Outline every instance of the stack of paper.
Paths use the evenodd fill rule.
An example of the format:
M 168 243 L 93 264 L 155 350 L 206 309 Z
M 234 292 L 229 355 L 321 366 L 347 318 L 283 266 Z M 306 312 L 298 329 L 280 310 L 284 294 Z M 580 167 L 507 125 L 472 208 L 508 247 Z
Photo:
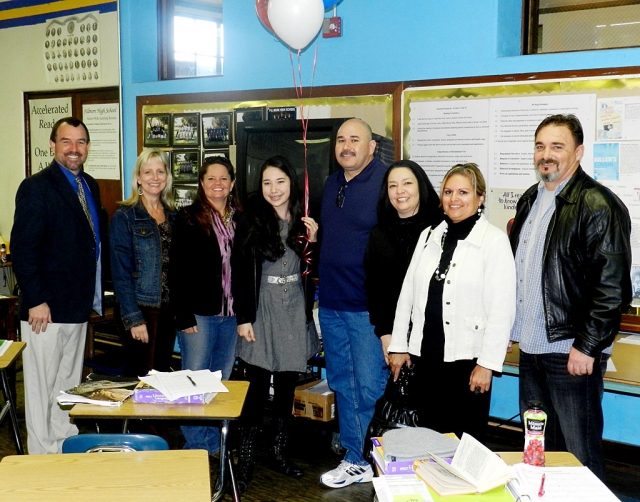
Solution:
M 212 372 L 209 370 L 184 370 L 175 372 L 156 372 L 145 377 L 141 377 L 140 380 L 159 391 L 166 396 L 170 402 L 183 397 L 202 394 L 212 394 L 211 398 L 219 392 L 228 392 L 228 390 L 222 383 L 222 376 L 221 371 Z

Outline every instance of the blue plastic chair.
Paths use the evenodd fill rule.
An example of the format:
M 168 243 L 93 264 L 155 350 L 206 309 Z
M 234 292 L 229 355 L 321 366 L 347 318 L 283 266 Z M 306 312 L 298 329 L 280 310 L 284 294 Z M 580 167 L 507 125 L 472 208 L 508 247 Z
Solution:
M 90 434 L 82 434 L 70 437 L 63 442 L 62 449 L 62 454 L 71 453 L 116 452 L 133 451 L 164 450 L 169 450 L 169 446 L 166 440 L 158 436 L 147 434 L 121 434 L 117 433 L 109 434 L 102 434 L 92 433 Z

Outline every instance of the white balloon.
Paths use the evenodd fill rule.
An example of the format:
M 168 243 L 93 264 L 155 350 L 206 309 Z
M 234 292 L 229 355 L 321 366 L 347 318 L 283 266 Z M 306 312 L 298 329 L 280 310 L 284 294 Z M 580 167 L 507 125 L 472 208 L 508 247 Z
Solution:
M 316 36 L 321 29 L 324 17 L 324 5 L 323 0 L 269 0 L 268 9 L 268 17 L 275 34 L 283 41 L 292 48 L 296 50 L 305 48 Z

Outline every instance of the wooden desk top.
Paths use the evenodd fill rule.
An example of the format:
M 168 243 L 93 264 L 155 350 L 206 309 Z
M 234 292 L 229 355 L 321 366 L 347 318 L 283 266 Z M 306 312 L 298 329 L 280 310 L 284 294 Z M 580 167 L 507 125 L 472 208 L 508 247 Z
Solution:
M 0 370 L 5 370 L 14 363 L 20 353 L 24 350 L 26 346 L 26 342 L 14 342 L 10 346 L 8 350 L 0 357 Z
M 32 455 L 6 456 L 0 463 L 0 499 L 4 502 L 27 502 L 31 501 L 64 502 L 84 501 L 105 502 L 138 502 L 142 500 L 174 502 L 178 500 L 205 502 L 211 502 L 209 457 L 205 450 L 170 450 L 166 451 Z
M 582 465 L 578 459 L 571 453 L 567 452 L 546 452 L 545 455 L 546 467 L 569 467 L 580 466 Z M 523 452 L 496 452 L 508 465 L 512 465 L 523 462 Z
M 249 385 L 248 381 L 223 381 L 224 385 L 229 389 L 229 393 L 218 393 L 210 403 L 205 405 L 165 404 L 148 404 L 134 403 L 132 399 L 128 399 L 119 407 L 107 407 L 83 404 L 75 405 L 70 411 L 70 417 L 75 418 L 113 418 L 117 419 L 138 418 L 169 419 L 199 419 L 222 420 L 234 420 L 240 417 Z
M 614 344 L 611 359 L 617 371 L 607 371 L 604 380 L 629 385 L 640 386 L 640 365 L 637 364 L 640 359 L 640 345 L 619 342 L 622 338 L 632 337 L 633 340 L 640 340 L 640 335 L 617 334 Z
M 640 365 L 637 363 L 640 359 L 640 345 L 625 343 L 620 343 L 619 340 L 629 336 L 634 338 L 640 340 L 640 335 L 618 334 L 615 339 L 611 360 L 617 371 L 607 371 L 604 376 L 605 384 L 609 382 L 637 387 L 640 386 Z M 506 355 L 505 366 L 518 367 L 519 357 L 519 344 L 513 344 L 513 352 Z

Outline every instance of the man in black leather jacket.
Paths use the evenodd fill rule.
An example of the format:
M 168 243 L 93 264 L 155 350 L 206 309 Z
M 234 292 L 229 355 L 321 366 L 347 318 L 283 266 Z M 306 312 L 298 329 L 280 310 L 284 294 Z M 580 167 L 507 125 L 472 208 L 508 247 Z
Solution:
M 542 181 L 528 189 L 519 200 L 510 238 L 517 265 L 517 313 L 511 339 L 520 343 L 520 409 L 523 414 L 532 400 L 541 401 L 548 416 L 545 438 L 547 450 L 568 450 L 600 477 L 604 479 L 604 461 L 602 449 L 603 416 L 601 402 L 603 390 L 603 354 L 607 354 L 619 327 L 621 315 L 629 306 L 632 294 L 630 275 L 631 259 L 630 235 L 631 225 L 627 209 L 614 193 L 594 180 L 581 169 L 580 160 L 584 153 L 582 125 L 574 115 L 553 115 L 543 120 L 536 130 L 534 160 L 537 173 Z

